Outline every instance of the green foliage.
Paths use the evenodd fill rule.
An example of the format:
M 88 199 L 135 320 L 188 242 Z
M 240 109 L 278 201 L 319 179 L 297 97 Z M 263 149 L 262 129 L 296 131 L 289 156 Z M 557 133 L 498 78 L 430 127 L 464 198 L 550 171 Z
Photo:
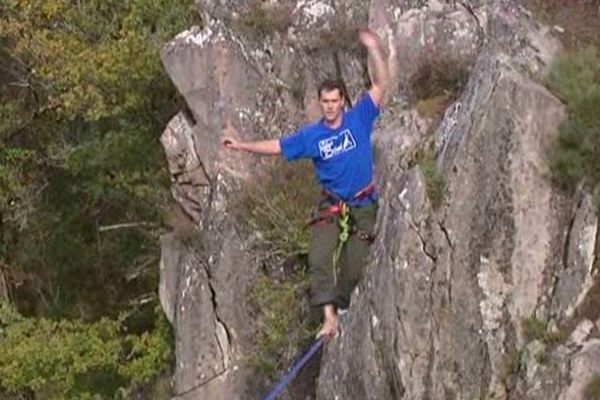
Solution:
M 6 2 L 2 10 L 6 19 L 0 30 L 0 35 L 13 45 L 7 50 L 12 59 L 31 67 L 29 72 L 20 77 L 36 87 L 46 97 L 44 107 L 57 111 L 61 116 L 71 119 L 82 116 L 90 121 L 121 114 L 128 110 L 148 105 L 149 99 L 140 87 L 161 74 L 161 67 L 156 53 L 161 45 L 175 32 L 185 27 L 189 18 L 187 11 L 188 3 L 183 1 L 150 0 L 116 1 L 91 0 L 74 4 L 67 0 L 47 0 L 43 1 Z M 11 68 L 16 76 L 20 73 Z
M 521 362 L 522 352 L 516 349 L 513 349 L 510 354 L 509 361 L 509 365 L 508 363 L 510 373 L 514 375 L 516 375 L 521 367 Z
M 157 308 L 157 316 L 155 329 L 151 331 L 146 331 L 138 335 L 127 335 L 124 340 L 124 344 L 129 350 L 126 358 L 126 362 L 121 364 L 118 369 L 119 373 L 134 382 L 148 383 L 152 381 L 157 375 L 165 370 L 171 360 L 171 350 L 173 342 L 171 326 L 162 312 Z
M 96 318 L 113 309 L 115 314 L 132 300 L 156 289 L 157 277 L 155 267 L 158 257 L 158 238 L 162 207 L 168 196 L 168 178 L 164 164 L 164 155 L 156 138 L 170 117 L 180 106 L 180 100 L 160 63 L 159 50 L 174 34 L 197 21 L 191 0 L 72 1 L 64 0 L 10 0 L 0 4 L 0 168 L 0 262 L 20 278 L 9 282 L 18 308 L 29 314 Z M 102 227 L 122 223 L 140 223 L 132 228 L 103 231 Z M 128 277 L 140 269 L 145 271 L 132 281 Z
M 304 100 L 306 85 L 304 80 L 301 76 L 297 76 L 291 83 L 289 89 L 290 94 L 297 103 L 302 104 Z
M 426 191 L 433 208 L 435 209 L 439 208 L 442 204 L 444 196 L 445 184 L 444 178 L 441 172 L 438 168 L 435 158 L 435 144 L 432 140 L 429 144 L 426 143 L 423 148 L 419 150 L 415 156 L 416 162 L 419 166 L 425 178 L 426 184 Z
M 526 318 L 523 321 L 525 335 L 528 341 L 537 340 L 543 341 L 547 332 L 547 321 L 539 319 L 534 316 Z
M 443 114 L 444 111 L 451 101 L 451 97 L 450 94 L 442 94 L 432 97 L 418 100 L 414 107 L 417 112 L 424 118 L 435 119 Z
M 420 164 L 421 169 L 426 179 L 427 193 L 430 200 L 434 208 L 438 208 L 441 206 L 443 199 L 444 187 L 445 183 L 442 175 L 437 167 L 435 160 L 430 159 L 425 161 Z
M 3 355 L 0 361 L 0 387 L 10 393 L 32 391 L 44 395 L 40 398 L 53 399 L 91 398 L 95 395 L 110 399 L 119 387 L 127 386 L 129 382 L 148 382 L 168 367 L 171 355 L 168 325 L 161 313 L 157 315 L 157 328 L 138 335 L 126 334 L 124 317 L 114 320 L 104 318 L 92 323 L 65 320 L 54 321 L 43 318 L 36 319 L 23 317 L 5 303 L 0 303 L 0 351 Z
M 522 356 L 522 352 L 516 348 L 514 348 L 503 355 L 502 362 L 499 372 L 499 379 L 508 387 L 512 386 L 516 376 L 518 375 L 521 368 Z
M 294 279 L 289 279 L 282 283 L 263 275 L 259 276 L 254 284 L 251 296 L 251 301 L 260 312 L 258 320 L 257 334 L 255 338 L 255 351 L 249 362 L 261 371 L 261 375 L 274 376 L 276 372 L 284 370 L 291 359 L 300 348 L 305 345 L 316 333 L 307 316 L 308 312 L 307 305 L 303 298 L 308 284 L 307 277 L 304 273 Z
M 5 139 L 4 136 L 8 133 L 14 130 L 19 127 L 21 122 L 19 118 L 18 107 L 19 106 L 17 102 L 10 102 L 8 103 L 0 104 L 0 138 Z
M 422 65 L 409 82 L 409 86 L 416 100 L 432 99 L 441 96 L 448 96 L 446 100 L 451 102 L 464 86 L 466 83 L 469 75 L 468 70 L 464 64 L 457 61 L 449 60 L 440 60 L 434 59 Z
M 22 314 L 3 306 L 0 317 L 0 398 L 5 390 L 28 399 L 34 391 L 37 398 L 91 398 L 87 392 L 111 399 L 117 387 L 148 384 L 164 366 L 172 344 L 165 339 L 167 326 L 154 317 L 136 320 L 117 316 L 134 313 L 141 299 L 155 294 L 158 281 L 158 244 L 162 207 L 168 196 L 168 182 L 163 153 L 157 138 L 169 119 L 182 103 L 159 60 L 159 50 L 174 34 L 198 21 L 192 0 L 91 0 L 76 2 L 65 0 L 7 0 L 0 3 L 0 269 L 9 289 L 5 291 Z M 105 230 L 123 223 L 130 223 L 132 227 Z
M 548 321 L 543 319 L 540 319 L 534 316 L 531 316 L 522 320 L 525 336 L 528 341 L 538 340 L 546 345 L 552 345 L 564 342 L 567 338 L 568 334 L 562 330 L 558 330 L 554 332 L 549 330 Z
M 600 2 L 599 0 L 588 0 L 580 2 L 576 2 L 565 0 L 525 0 L 522 4 L 535 13 L 536 18 L 540 20 L 547 26 L 560 26 L 565 30 L 560 36 L 563 45 L 569 49 L 576 49 L 585 47 L 585 45 L 600 45 L 600 21 L 598 17 Z
M 600 56 L 596 47 L 589 47 L 577 53 L 564 55 L 557 60 L 551 71 L 550 78 L 550 85 L 567 104 L 569 113 L 568 120 L 561 126 L 557 143 L 553 148 L 550 157 L 550 164 L 552 175 L 556 183 L 567 189 L 572 189 L 581 182 L 593 192 L 596 198 L 597 204 L 600 204 L 600 175 L 600 115 L 598 111 L 600 107 Z
M 550 360 L 550 355 L 548 349 L 544 348 L 544 351 L 541 351 L 535 355 L 535 360 L 536 358 L 537 363 L 544 365 L 548 363 Z
M 559 93 L 561 97 L 568 105 L 571 111 L 576 112 L 582 107 L 589 107 L 588 103 L 590 98 L 595 98 L 598 94 L 598 73 L 600 73 L 599 57 L 598 50 L 594 47 L 587 47 L 579 52 L 572 54 L 564 55 L 558 58 L 551 70 L 549 78 L 551 87 Z M 578 115 L 583 118 L 590 117 L 585 108 L 583 113 Z
M 318 50 L 334 53 L 337 52 L 346 52 L 355 55 L 360 58 L 364 58 L 366 55 L 366 50 L 358 38 L 358 32 L 359 26 L 356 21 L 351 20 L 341 17 L 335 17 L 330 23 L 329 28 L 321 31 L 318 43 Z
M 266 247 L 271 258 L 280 259 L 286 259 L 297 254 L 306 254 L 308 250 L 309 238 L 308 222 L 311 212 L 314 208 L 318 192 L 317 186 L 314 184 L 313 169 L 308 160 L 292 164 L 277 160 L 267 169 L 264 184 L 245 186 L 242 190 L 243 195 L 233 207 L 238 219 L 249 230 L 260 234 L 262 244 Z
M 596 374 L 586 385 L 584 392 L 584 400 L 600 400 L 600 375 Z
M 467 66 L 461 63 L 450 60 L 431 60 L 424 63 L 410 79 L 408 83 L 414 103 L 414 107 L 421 117 L 431 120 L 427 134 L 432 135 L 442 119 L 446 108 L 455 100 L 466 83 L 468 76 Z M 437 166 L 435 144 L 434 140 L 427 140 L 417 151 L 413 160 L 420 168 L 425 177 L 427 195 L 434 209 L 439 208 L 443 203 L 445 187 L 444 176 Z
M 283 264 L 298 263 L 308 251 L 309 237 L 308 222 L 319 193 L 318 188 L 314 183 L 314 169 L 309 161 L 303 161 L 290 164 L 279 160 L 267 160 L 272 163 L 261 171 L 264 175 L 251 183 L 244 185 L 241 190 L 242 195 L 231 207 L 242 227 L 259 238 L 259 245 L 266 255 L 266 264 Z M 248 359 L 249 364 L 259 371 L 260 376 L 273 378 L 276 372 L 284 370 L 298 351 L 306 345 L 317 331 L 309 315 L 310 311 L 307 300 L 308 277 L 304 271 L 286 275 L 284 283 L 262 274 L 257 278 L 250 293 L 251 303 L 257 311 L 257 329 L 255 337 L 254 353 Z

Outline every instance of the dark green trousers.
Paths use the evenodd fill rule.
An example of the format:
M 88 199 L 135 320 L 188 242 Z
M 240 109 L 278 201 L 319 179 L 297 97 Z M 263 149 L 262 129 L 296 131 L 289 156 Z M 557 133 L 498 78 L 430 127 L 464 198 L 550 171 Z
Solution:
M 352 234 L 342 248 L 337 267 L 333 263 L 334 253 L 337 247 L 340 233 L 340 228 L 338 223 L 339 217 L 333 217 L 332 221 L 317 222 L 311 226 L 311 238 L 309 248 L 309 271 L 311 290 L 311 305 L 316 306 L 332 304 L 339 308 L 348 308 L 351 293 L 362 276 L 366 260 L 370 250 L 370 242 L 361 238 L 356 234 Z M 377 211 L 377 203 L 365 206 L 350 208 L 350 222 L 360 232 L 373 235 Z M 325 201 L 320 207 L 326 208 L 331 204 Z

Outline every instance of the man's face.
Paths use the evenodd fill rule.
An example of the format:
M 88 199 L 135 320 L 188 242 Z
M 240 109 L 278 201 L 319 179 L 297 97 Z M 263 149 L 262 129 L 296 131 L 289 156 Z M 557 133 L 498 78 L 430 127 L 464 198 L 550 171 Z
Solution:
M 344 100 L 339 89 L 335 89 L 328 91 L 324 89 L 321 91 L 319 100 L 320 102 L 321 111 L 326 122 L 333 122 L 337 120 L 343 112 L 344 104 Z

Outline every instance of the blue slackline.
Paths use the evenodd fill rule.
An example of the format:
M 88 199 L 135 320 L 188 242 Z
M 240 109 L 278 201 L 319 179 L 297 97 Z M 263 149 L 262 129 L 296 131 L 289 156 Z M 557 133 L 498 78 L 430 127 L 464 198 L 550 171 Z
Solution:
M 298 373 L 305 365 L 316 352 L 323 346 L 324 342 L 324 335 L 315 340 L 309 349 L 300 357 L 299 357 L 288 371 L 281 379 L 270 391 L 262 400 L 275 400 L 278 395 L 288 386 Z

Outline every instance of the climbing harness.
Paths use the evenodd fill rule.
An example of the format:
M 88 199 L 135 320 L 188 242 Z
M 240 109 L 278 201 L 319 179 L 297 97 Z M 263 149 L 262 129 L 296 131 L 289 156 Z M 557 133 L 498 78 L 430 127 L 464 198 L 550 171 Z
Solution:
M 316 340 L 315 340 L 309 349 L 294 362 L 288 371 L 272 389 L 268 393 L 262 400 L 275 400 L 278 395 L 288 386 L 298 373 L 307 363 L 312 357 L 325 343 L 325 336 L 321 336 Z
M 309 223 L 309 225 L 317 225 L 325 223 L 332 223 L 336 218 L 340 231 L 337 245 L 333 253 L 333 257 L 332 261 L 334 284 L 337 284 L 337 280 L 339 261 L 343 247 L 350 237 L 350 235 L 357 235 L 358 238 L 369 243 L 373 242 L 374 236 L 357 228 L 352 222 L 350 212 L 350 208 L 374 196 L 376 189 L 373 184 L 370 184 L 360 191 L 349 201 L 345 201 L 329 191 L 323 190 L 323 194 L 325 198 L 321 203 L 319 208 Z M 329 203 L 328 208 L 322 208 L 323 203 Z

